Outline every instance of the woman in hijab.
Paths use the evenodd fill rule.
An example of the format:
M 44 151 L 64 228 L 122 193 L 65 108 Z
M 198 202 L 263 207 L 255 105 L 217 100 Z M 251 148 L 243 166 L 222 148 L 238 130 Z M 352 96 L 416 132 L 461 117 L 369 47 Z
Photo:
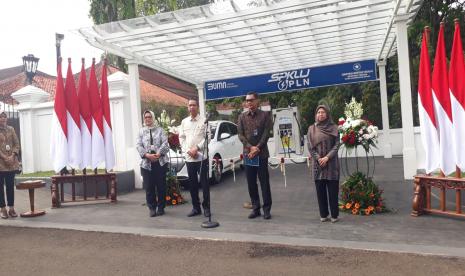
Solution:
M 14 181 L 15 173 L 19 168 L 19 163 L 18 159 L 20 148 L 19 142 L 17 136 L 13 127 L 7 125 L 7 114 L 2 110 L 0 113 L 0 218 L 6 219 L 9 217 L 17 217 L 14 207 Z M 8 213 L 7 211 L 5 201 L 5 189 L 8 207 Z
M 164 215 L 166 191 L 166 180 L 167 164 L 169 160 L 167 155 L 169 151 L 169 146 L 167 136 L 164 130 L 155 124 L 155 117 L 152 111 L 146 110 L 143 114 L 144 125 L 140 130 L 137 137 L 136 146 L 139 154 L 142 159 L 140 164 L 141 168 L 141 174 L 143 178 L 143 186 L 146 192 L 146 200 L 150 217 L 160 216 Z
M 337 222 L 339 213 L 338 204 L 339 182 L 339 164 L 338 157 L 339 137 L 337 125 L 332 122 L 329 108 L 324 105 L 320 105 L 316 108 L 315 117 L 315 123 L 309 127 L 307 136 L 308 140 L 308 145 L 309 151 L 313 160 L 313 169 L 321 222 L 329 221 L 328 202 L 330 208 L 331 222 Z

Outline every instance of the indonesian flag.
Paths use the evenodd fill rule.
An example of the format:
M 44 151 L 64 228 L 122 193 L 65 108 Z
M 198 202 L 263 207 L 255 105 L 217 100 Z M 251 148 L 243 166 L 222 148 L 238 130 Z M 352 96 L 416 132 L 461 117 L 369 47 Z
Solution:
M 107 77 L 107 72 L 106 59 L 102 68 L 101 98 L 103 114 L 104 145 L 105 143 L 105 166 L 108 171 L 114 168 L 115 162 L 115 157 L 113 141 L 112 135 L 112 131 L 110 111 L 109 92 Z
M 452 116 L 454 125 L 454 133 L 457 164 L 461 170 L 465 170 L 465 146 L 462 145 L 465 140 L 465 68 L 462 44 L 460 34 L 460 29 L 459 22 L 455 21 L 455 30 L 449 72 L 449 88 L 450 88 Z
M 68 62 L 68 67 L 65 88 L 65 101 L 67 110 L 68 142 L 68 165 L 74 168 L 81 168 L 82 158 L 81 142 L 80 119 L 78 100 L 74 78 L 72 73 L 71 64 L 71 60 L 69 57 Z
M 444 24 L 441 22 L 439 33 L 433 72 L 432 87 L 434 95 L 434 105 L 436 113 L 436 117 L 439 129 L 440 153 L 439 157 L 440 159 L 440 169 L 447 175 L 455 171 L 456 166 L 455 157 L 452 114 L 448 79 L 445 48 L 444 39 Z
M 90 104 L 89 94 L 87 84 L 85 67 L 84 63 L 84 59 L 82 59 L 82 64 L 78 88 L 78 96 L 80 116 L 81 135 L 82 153 L 82 168 L 91 167 L 92 163 L 92 135 L 91 137 L 92 129 L 92 116 Z
M 428 53 L 427 30 L 425 30 L 423 34 L 421 51 L 419 72 L 418 95 L 418 102 L 421 136 L 426 156 L 425 165 L 426 172 L 430 173 L 439 167 L 439 143 L 437 126 L 437 122 L 435 116 L 432 92 L 431 87 L 431 68 L 429 55 Z
M 64 95 L 64 88 L 62 75 L 61 62 L 61 57 L 57 67 L 57 73 L 56 90 L 54 104 L 54 112 L 52 116 L 51 137 L 50 141 L 51 145 L 50 152 L 54 170 L 58 173 L 62 169 L 67 166 L 68 161 L 67 128 L 67 114 Z
M 98 167 L 98 165 L 105 161 L 105 155 L 103 129 L 103 121 L 101 101 L 100 97 L 99 92 L 98 84 L 95 72 L 95 58 L 93 60 L 90 73 L 89 82 L 89 88 L 90 104 L 92 115 L 92 162 L 91 167 L 94 169 Z

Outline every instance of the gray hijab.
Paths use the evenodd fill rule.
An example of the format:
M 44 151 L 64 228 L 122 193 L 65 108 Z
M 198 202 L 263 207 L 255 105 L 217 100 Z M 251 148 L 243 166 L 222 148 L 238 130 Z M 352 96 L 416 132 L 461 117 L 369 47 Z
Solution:
M 323 141 L 328 139 L 331 136 L 338 138 L 338 129 L 336 125 L 332 120 L 329 107 L 325 105 L 319 105 L 315 111 L 315 124 L 309 127 L 309 138 L 312 145 L 314 147 Z M 324 121 L 318 123 L 317 116 L 317 111 L 322 108 L 326 111 L 327 117 Z

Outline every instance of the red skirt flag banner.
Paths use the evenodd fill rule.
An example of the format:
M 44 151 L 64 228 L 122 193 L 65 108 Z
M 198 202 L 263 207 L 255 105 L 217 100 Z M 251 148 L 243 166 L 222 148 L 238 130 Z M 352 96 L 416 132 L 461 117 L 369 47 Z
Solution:
M 61 65 L 61 59 L 60 57 L 57 67 L 57 72 L 56 87 L 54 105 L 54 111 L 52 116 L 51 135 L 50 143 L 51 143 L 50 153 L 53 164 L 53 168 L 57 173 L 67 166 L 68 162 L 67 125 L 67 112 L 65 103 L 64 90 Z
M 86 76 L 85 65 L 84 59 L 82 59 L 82 65 L 79 79 L 78 90 L 78 95 L 80 118 L 81 134 L 82 156 L 82 168 L 91 167 L 92 163 L 92 115 L 91 111 L 89 95 Z
M 432 88 L 434 95 L 434 104 L 436 113 L 436 117 L 439 129 L 440 152 L 440 167 L 443 173 L 447 175 L 455 171 L 456 167 L 455 157 L 452 114 L 449 87 L 444 38 L 444 24 L 441 22 L 438 38 L 432 81 Z
M 105 161 L 105 155 L 103 129 L 103 119 L 101 101 L 101 97 L 100 99 L 98 84 L 95 72 L 95 59 L 93 59 L 90 73 L 89 82 L 89 90 L 90 104 L 92 115 L 92 162 L 91 166 L 93 170 L 98 167 L 101 163 Z
M 107 170 L 113 169 L 115 165 L 115 155 L 113 141 L 112 130 L 110 109 L 109 92 L 107 77 L 107 66 L 106 59 L 102 68 L 101 93 L 101 97 L 103 116 L 103 124 L 105 151 L 105 166 Z
M 456 19 L 455 24 L 455 29 L 449 72 L 449 83 L 452 115 L 454 126 L 454 133 L 457 165 L 462 171 L 465 170 L 465 92 L 465 67 L 462 44 L 460 34 L 460 28 L 459 23 Z
M 431 66 L 428 51 L 428 30 L 426 27 L 423 34 L 422 41 L 419 72 L 418 93 L 418 104 L 420 124 L 422 142 L 425 152 L 425 168 L 427 173 L 430 173 L 439 167 L 439 162 L 438 158 L 439 154 L 439 142 L 437 124 L 435 116 L 434 106 L 431 85 Z
M 81 135 L 80 124 L 80 116 L 79 109 L 78 100 L 74 78 L 71 67 L 71 59 L 68 59 L 68 67 L 65 88 L 65 102 L 67 111 L 68 141 L 68 165 L 74 168 L 81 168 L 82 162 Z

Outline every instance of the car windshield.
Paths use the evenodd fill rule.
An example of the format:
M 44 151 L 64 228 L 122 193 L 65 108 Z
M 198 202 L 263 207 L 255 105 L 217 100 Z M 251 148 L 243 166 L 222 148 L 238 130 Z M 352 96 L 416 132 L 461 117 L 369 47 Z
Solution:
M 217 122 L 211 122 L 209 123 L 210 131 L 210 139 L 213 140 L 215 136 L 216 131 L 218 124 Z

